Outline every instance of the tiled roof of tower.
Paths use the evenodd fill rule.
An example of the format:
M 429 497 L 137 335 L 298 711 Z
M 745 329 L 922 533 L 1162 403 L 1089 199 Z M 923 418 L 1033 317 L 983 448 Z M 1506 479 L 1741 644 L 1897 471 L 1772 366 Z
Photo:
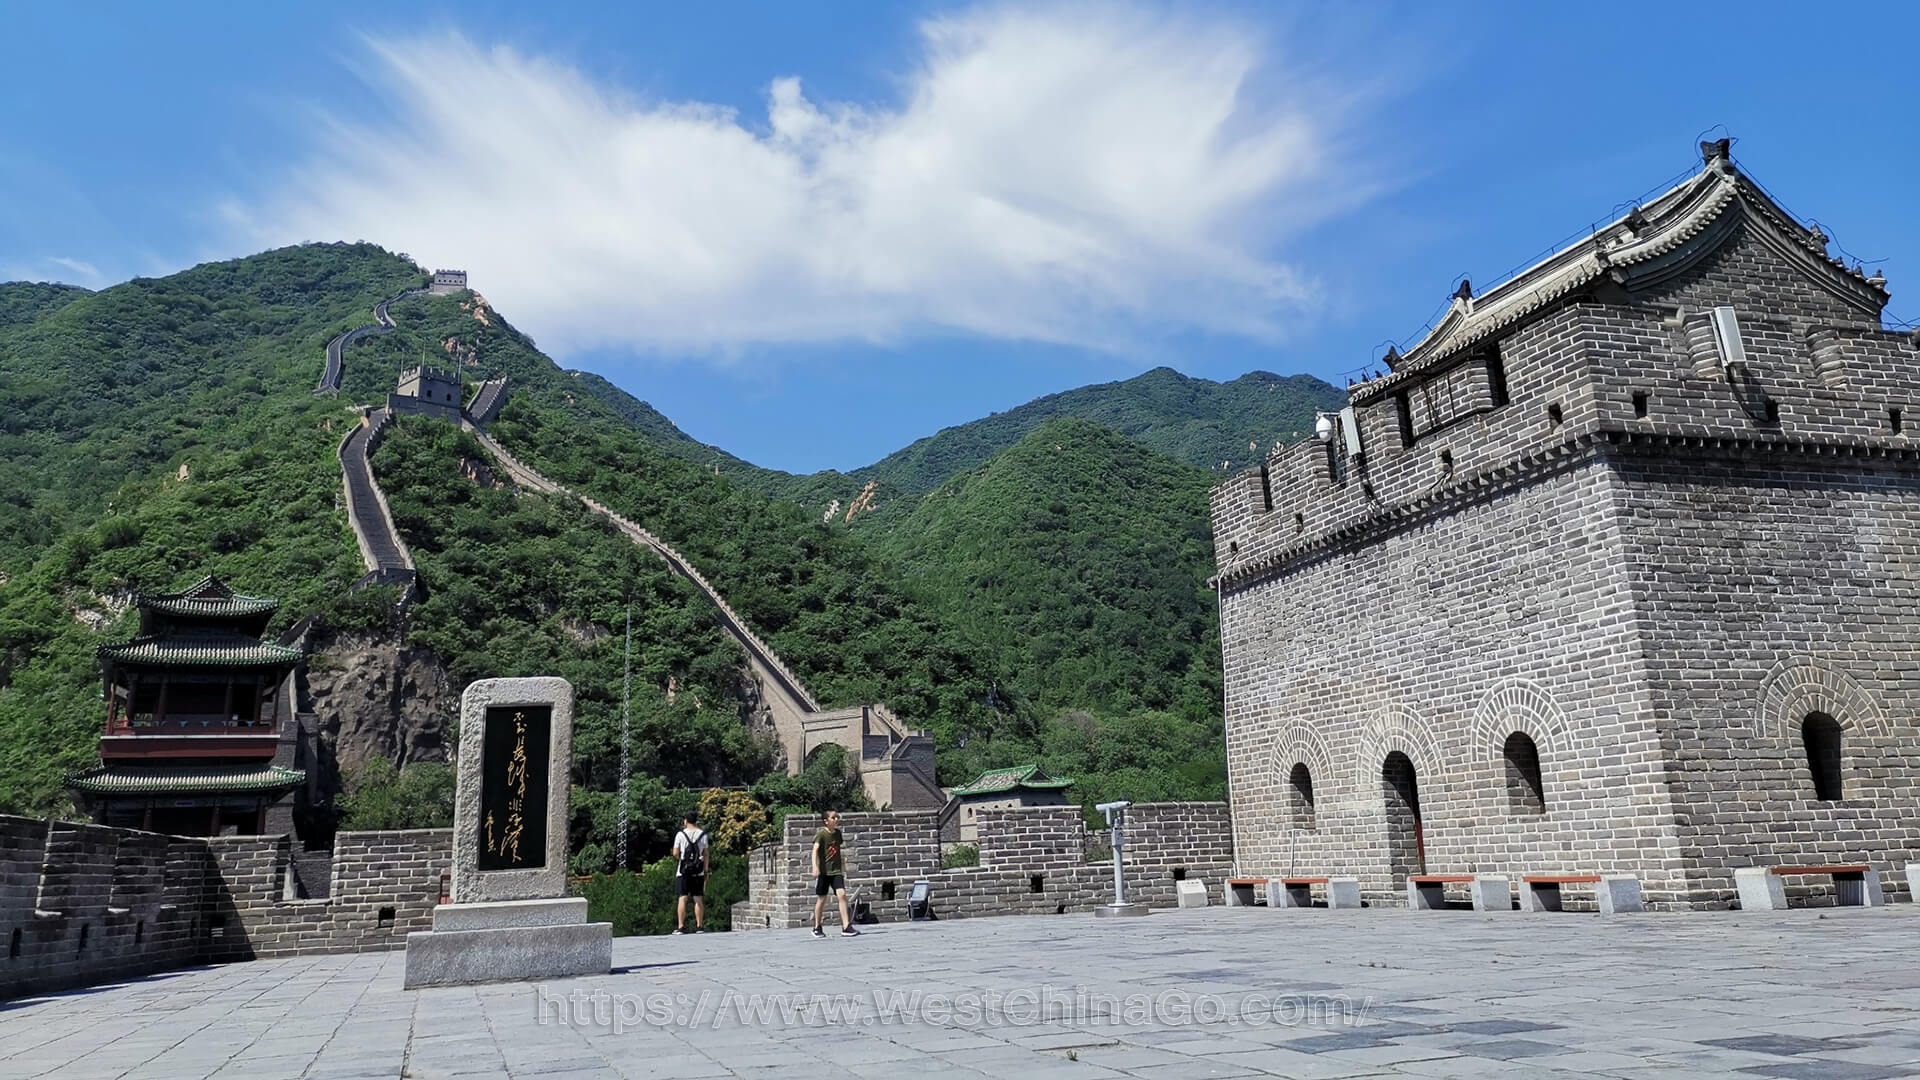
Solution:
M 256 792 L 290 788 L 305 782 L 306 772 L 275 765 L 246 769 L 194 769 L 161 773 L 116 770 L 106 766 L 99 766 L 70 776 L 64 781 L 67 787 L 94 794 L 138 795 L 143 794 L 166 794 L 207 791 L 230 792 Z
M 129 641 L 101 646 L 97 652 L 103 659 L 124 663 L 173 666 L 259 667 L 297 663 L 303 655 L 299 649 L 263 642 L 239 633 L 201 631 L 137 637 Z
M 277 599 L 236 593 L 223 582 L 211 575 L 185 590 L 168 594 L 138 594 L 134 601 L 140 608 L 177 616 L 210 617 L 236 617 L 271 612 L 279 608 Z
M 1053 779 L 1042 772 L 1037 764 L 1031 763 L 1025 765 L 985 771 L 971 783 L 952 789 L 951 795 L 973 795 L 992 794 L 1011 791 L 1021 788 L 1046 789 L 1064 789 L 1074 782 L 1070 779 Z
M 1827 255 L 1828 238 L 1820 230 L 1806 228 L 1733 165 L 1727 140 L 1701 144 L 1706 167 L 1668 191 L 1477 296 L 1463 286 L 1438 324 L 1403 355 L 1388 352 L 1389 374 L 1354 385 L 1349 393 L 1356 402 L 1368 400 L 1488 339 L 1567 296 L 1607 278 L 1623 283 L 1640 274 L 1634 268 L 1668 256 L 1719 223 L 1729 209 L 1740 208 L 1750 220 L 1762 222 L 1775 241 L 1805 264 L 1818 270 L 1832 292 L 1876 317 L 1889 298 L 1882 282 Z

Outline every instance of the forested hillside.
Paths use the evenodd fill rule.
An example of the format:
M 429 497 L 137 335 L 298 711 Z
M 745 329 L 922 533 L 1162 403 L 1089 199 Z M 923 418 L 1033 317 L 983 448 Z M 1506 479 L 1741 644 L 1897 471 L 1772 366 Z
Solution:
M 327 340 L 367 320 L 374 303 L 422 283 L 421 268 L 369 245 L 303 245 L 99 291 L 35 285 L 0 286 L 0 811 L 67 812 L 59 778 L 93 758 L 100 706 L 93 647 L 130 630 L 129 593 L 173 589 L 211 571 L 243 590 L 281 597 L 280 627 L 312 613 L 329 632 L 370 634 L 426 652 L 457 684 L 488 675 L 562 673 L 580 687 L 577 844 L 589 866 L 610 847 L 623 623 L 630 604 L 635 624 L 636 831 L 663 823 L 692 787 L 770 782 L 771 748 L 750 729 L 758 698 L 737 651 L 687 584 L 572 502 L 517 491 L 497 481 L 474 440 L 442 421 L 402 419 L 372 459 L 418 568 L 425 598 L 399 620 L 389 594 L 348 592 L 362 570 L 341 506 L 336 446 L 357 417 L 350 406 L 381 401 L 399 369 L 425 361 L 455 368 L 469 384 L 506 374 L 514 394 L 491 431 L 516 456 L 650 528 L 692 559 L 827 706 L 879 701 L 938 739 L 941 783 L 964 782 L 979 768 L 1037 757 L 1082 781 L 1079 796 L 1212 797 L 1221 793 L 1216 627 L 1207 588 L 1206 459 L 1244 438 L 1266 443 L 1309 424 L 1328 387 L 1259 374 L 1219 385 L 1165 371 L 1057 396 L 929 438 L 873 467 L 899 497 L 852 530 L 810 504 L 852 477 L 774 474 L 688 439 L 668 419 L 596 376 L 560 370 L 477 294 L 409 298 L 391 305 L 397 329 L 351 347 L 339 397 L 312 395 Z M 808 777 L 814 800 L 833 797 L 831 777 Z
M 417 268 L 370 245 L 313 246 L 275 251 L 41 305 L 40 317 L 0 329 L 0 590 L 0 811 L 59 812 L 68 805 L 58 782 L 66 772 L 93 760 L 100 719 L 95 645 L 130 631 L 129 592 L 171 590 L 209 571 L 284 600 L 281 624 L 341 599 L 362 570 L 338 500 L 339 472 L 332 453 L 352 419 L 338 403 L 309 393 L 326 339 L 363 319 L 373 300 L 419 281 Z
M 1293 441 L 1313 431 L 1316 412 L 1335 410 L 1345 404 L 1345 393 L 1311 375 L 1280 376 L 1257 370 L 1225 383 L 1190 377 L 1163 366 L 1127 380 L 1088 386 L 1040 398 L 1010 410 L 943 430 L 867 466 L 846 472 L 828 471 L 799 475 L 763 468 L 690 438 L 652 407 L 595 375 L 581 374 L 581 387 L 603 400 L 672 456 L 714 470 L 768 495 L 821 510 L 835 502 L 848 507 L 870 481 L 875 485 L 873 505 L 880 510 L 910 499 L 984 463 L 1019 442 L 1039 426 L 1055 419 L 1089 419 L 1171 459 L 1202 469 L 1235 468 L 1253 461 L 1279 441 Z
M 0 332 L 0 375 L 5 375 L 5 581 L 0 583 L 0 810 L 61 812 L 60 776 L 92 758 L 99 717 L 94 645 L 129 630 L 128 593 L 172 589 L 206 571 L 284 600 L 280 624 L 316 611 L 345 626 L 381 620 L 378 596 L 347 596 L 361 569 L 341 509 L 335 448 L 354 418 L 347 403 L 378 401 L 399 367 L 425 359 L 457 367 L 470 380 L 510 374 L 517 389 L 495 432 L 515 450 L 654 528 L 692 556 L 827 704 L 882 700 L 952 743 L 972 731 L 1014 730 L 1029 719 L 992 701 L 992 679 L 942 627 L 875 570 L 858 543 L 795 506 L 778 504 L 672 456 L 546 359 L 477 297 L 413 298 L 393 306 L 400 329 L 351 349 L 341 399 L 310 394 L 327 338 L 366 319 L 372 304 L 420 281 L 419 268 L 370 247 L 313 247 L 283 250 L 91 294 Z M 397 632 L 440 653 L 457 679 L 561 670 L 581 683 L 583 747 L 605 749 L 621 663 L 610 635 L 631 598 L 644 641 L 635 703 L 657 752 L 643 757 L 643 787 L 752 780 L 768 763 L 739 724 L 752 690 L 739 684 L 738 650 L 715 632 L 699 604 L 658 565 L 576 508 L 480 485 L 469 474 L 482 457 L 447 425 L 404 421 L 374 459 L 429 596 Z M 604 751 L 582 759 L 582 781 L 606 791 L 617 781 Z
M 1224 772 L 1218 715 L 1221 688 L 1215 598 L 1205 582 L 1212 566 L 1207 503 L 1208 473 L 1157 453 L 1090 420 L 1056 419 L 1042 424 L 1010 448 L 940 486 L 889 522 L 873 542 L 939 617 L 977 647 L 1014 697 L 1042 713 L 1041 737 L 1028 746 L 968 746 L 969 768 L 1037 755 L 1057 774 L 1079 777 L 1086 798 L 1223 797 Z

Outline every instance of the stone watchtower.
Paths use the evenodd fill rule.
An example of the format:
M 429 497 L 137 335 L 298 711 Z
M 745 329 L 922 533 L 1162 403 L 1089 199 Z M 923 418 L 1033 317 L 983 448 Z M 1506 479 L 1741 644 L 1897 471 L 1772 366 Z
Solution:
M 1882 871 L 1919 856 L 1920 666 L 1920 450 L 1911 425 L 1920 391 L 1920 336 L 1884 330 L 1885 282 L 1828 257 L 1826 236 L 1799 223 L 1734 166 L 1725 141 L 1703 144 L 1702 172 L 1480 297 L 1463 283 L 1442 323 L 1380 376 L 1351 388 L 1349 407 L 1322 425 L 1323 438 L 1287 448 L 1212 491 L 1226 686 L 1226 733 L 1238 860 L 1242 873 L 1355 874 L 1374 897 L 1393 895 L 1409 872 L 1635 872 L 1656 906 L 1724 907 L 1735 867 L 1776 862 L 1870 862 Z
M 449 369 L 422 366 L 404 370 L 400 375 L 396 392 L 388 396 L 388 407 L 392 412 L 431 415 L 459 422 L 463 404 L 463 383 L 458 373 Z
M 468 289 L 467 273 L 463 270 L 435 269 L 428 291 L 429 295 L 441 296 L 459 293 Z

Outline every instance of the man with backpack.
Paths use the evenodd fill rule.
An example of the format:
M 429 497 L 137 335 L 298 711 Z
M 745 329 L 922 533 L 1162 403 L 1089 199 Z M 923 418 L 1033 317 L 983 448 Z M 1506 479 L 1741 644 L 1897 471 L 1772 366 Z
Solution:
M 704 933 L 704 887 L 710 866 L 710 837 L 698 826 L 696 814 L 690 811 L 684 816 L 683 827 L 675 837 L 673 848 L 676 864 L 677 926 L 673 934 L 684 934 L 688 897 L 693 899 L 697 933 Z

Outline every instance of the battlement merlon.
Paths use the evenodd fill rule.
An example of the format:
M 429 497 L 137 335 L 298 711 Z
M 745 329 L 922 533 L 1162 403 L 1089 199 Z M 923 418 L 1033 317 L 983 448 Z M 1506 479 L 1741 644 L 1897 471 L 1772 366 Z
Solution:
M 1708 168 L 1669 193 L 1477 299 L 1464 284 L 1446 318 L 1404 356 L 1389 356 L 1390 374 L 1354 386 L 1348 393 L 1364 452 L 1355 460 L 1345 453 L 1345 432 L 1277 449 L 1264 464 L 1217 485 L 1211 495 L 1217 565 L 1228 580 L 1249 565 L 1323 547 L 1339 535 L 1401 517 L 1454 491 L 1535 467 L 1596 439 L 1671 440 L 1667 453 L 1708 453 L 1718 439 L 1906 453 L 1920 449 L 1911 432 L 1920 397 L 1920 334 L 1884 331 L 1885 282 L 1825 258 L 1825 236 L 1798 225 L 1708 144 Z
M 404 369 L 399 376 L 399 382 L 420 381 L 441 382 L 458 384 L 461 380 L 459 373 L 452 369 L 426 365 Z

